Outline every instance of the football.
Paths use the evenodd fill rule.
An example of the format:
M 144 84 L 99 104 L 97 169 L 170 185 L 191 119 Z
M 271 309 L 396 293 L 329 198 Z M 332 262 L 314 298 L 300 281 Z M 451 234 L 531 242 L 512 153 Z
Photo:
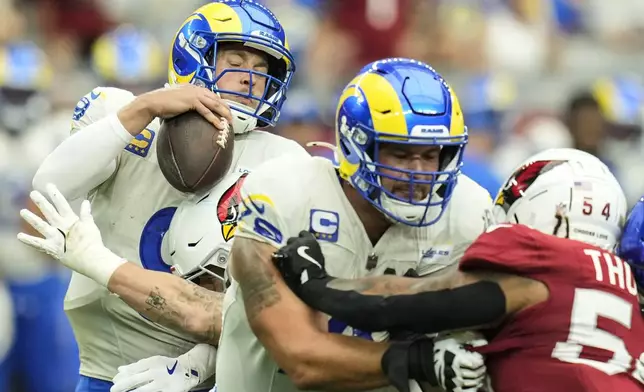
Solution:
M 159 132 L 156 150 L 158 163 L 162 173 L 168 182 L 179 191 L 192 193 L 211 188 L 227 174 L 232 162 L 234 142 L 234 135 L 229 126 L 224 130 L 220 130 L 215 127 L 196 111 L 190 111 L 175 117 L 163 120 Z

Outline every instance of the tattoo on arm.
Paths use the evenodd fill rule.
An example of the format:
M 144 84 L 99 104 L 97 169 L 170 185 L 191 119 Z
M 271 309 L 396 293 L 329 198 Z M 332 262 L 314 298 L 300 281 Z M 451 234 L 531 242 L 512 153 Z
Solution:
M 281 300 L 281 296 L 279 292 L 276 288 L 276 271 L 267 263 L 271 263 L 271 255 L 275 249 L 272 246 L 255 241 L 243 239 L 244 240 L 237 239 L 237 242 L 244 242 L 237 247 L 233 246 L 233 254 L 230 261 L 233 271 L 233 276 L 238 283 L 241 289 L 248 319 L 251 322 L 265 309 L 277 304 Z
M 176 283 L 180 286 L 175 290 L 167 290 L 168 294 L 164 294 L 158 286 L 153 287 L 145 302 L 146 306 L 144 314 L 154 321 L 164 325 L 170 326 L 197 333 L 199 338 L 206 342 L 217 344 L 221 330 L 221 322 L 223 293 L 214 292 L 201 287 L 189 281 L 181 280 Z M 187 314 L 185 309 L 193 309 L 199 307 L 199 314 L 207 315 L 200 323 L 203 327 L 196 331 L 191 327 L 195 322 L 193 313 Z

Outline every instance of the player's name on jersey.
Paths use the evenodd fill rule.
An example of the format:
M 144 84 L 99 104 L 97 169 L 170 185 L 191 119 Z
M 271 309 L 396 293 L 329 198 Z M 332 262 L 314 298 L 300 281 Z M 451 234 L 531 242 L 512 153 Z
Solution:
M 596 275 L 596 280 L 600 282 L 608 282 L 612 285 L 628 291 L 632 295 L 636 296 L 638 292 L 636 284 L 630 266 L 618 257 L 608 252 L 604 252 L 594 249 L 585 249 L 584 254 L 588 256 L 593 263 Z

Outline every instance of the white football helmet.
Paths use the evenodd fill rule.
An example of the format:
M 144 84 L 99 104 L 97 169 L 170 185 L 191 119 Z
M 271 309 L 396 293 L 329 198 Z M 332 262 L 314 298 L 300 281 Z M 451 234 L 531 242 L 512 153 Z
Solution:
M 546 150 L 531 157 L 518 167 L 506 181 L 496 197 L 494 212 L 497 222 L 504 222 L 524 224 L 545 233 L 581 241 L 610 250 L 614 249 L 621 234 L 627 209 L 625 195 L 617 180 L 604 163 L 594 156 L 579 150 L 567 148 Z
M 236 172 L 228 175 L 207 193 L 183 202 L 178 208 L 162 243 L 162 255 L 164 262 L 170 266 L 172 273 L 192 281 L 204 274 L 209 274 L 224 282 L 228 281 L 226 270 L 228 257 L 236 227 L 241 202 L 240 189 L 247 173 Z

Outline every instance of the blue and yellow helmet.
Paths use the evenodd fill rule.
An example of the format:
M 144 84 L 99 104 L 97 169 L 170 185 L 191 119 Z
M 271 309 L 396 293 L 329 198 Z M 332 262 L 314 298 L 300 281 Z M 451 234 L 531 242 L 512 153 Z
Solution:
M 23 41 L 0 46 L 0 129 L 16 136 L 48 112 L 50 108 L 49 101 L 46 95 L 51 87 L 53 72 L 51 65 L 47 56 L 37 45 L 29 41 Z
M 592 92 L 606 118 L 613 123 L 627 125 L 640 125 L 642 108 L 644 104 L 644 86 L 638 78 L 626 76 L 617 76 L 619 77 L 605 78 L 598 79 L 593 85 Z
M 367 200 L 392 220 L 412 226 L 428 226 L 438 221 L 444 212 L 453 192 L 462 162 L 464 148 L 467 143 L 467 132 L 459 102 L 453 91 L 433 68 L 421 62 L 408 59 L 395 58 L 377 61 L 364 67 L 344 90 L 340 98 L 336 114 L 336 138 L 340 176 L 347 181 Z M 398 168 L 379 163 L 379 151 L 383 143 L 394 143 L 408 145 L 434 145 L 440 147 L 438 171 L 426 172 Z M 384 188 L 381 180 L 388 177 L 409 183 L 410 188 L 409 196 L 402 198 Z M 429 195 L 422 200 L 414 200 L 414 185 L 429 185 Z M 382 169 L 398 174 L 394 176 L 383 173 Z M 429 180 L 420 180 L 420 176 Z
M 161 45 L 150 33 L 128 25 L 123 25 L 99 37 L 92 46 L 91 61 L 92 68 L 104 81 L 122 86 L 150 85 L 163 80 L 164 76 L 163 59 L 164 55 Z
M 242 97 L 258 103 L 256 108 L 228 100 L 233 111 L 234 127 L 236 134 L 269 125 L 274 126 L 277 120 L 295 69 L 295 64 L 289 49 L 284 29 L 273 13 L 262 5 L 250 0 L 219 0 L 208 4 L 198 9 L 186 20 L 177 33 L 171 49 L 168 74 L 170 84 L 183 83 L 192 83 L 206 87 L 215 92 Z M 269 62 L 268 74 L 253 70 L 227 68 L 217 76 L 215 64 L 219 43 L 236 42 L 267 53 Z M 217 88 L 217 81 L 225 74 L 230 72 L 241 72 L 249 74 L 249 94 Z M 252 95 L 253 78 L 266 78 L 266 88 L 261 96 Z

